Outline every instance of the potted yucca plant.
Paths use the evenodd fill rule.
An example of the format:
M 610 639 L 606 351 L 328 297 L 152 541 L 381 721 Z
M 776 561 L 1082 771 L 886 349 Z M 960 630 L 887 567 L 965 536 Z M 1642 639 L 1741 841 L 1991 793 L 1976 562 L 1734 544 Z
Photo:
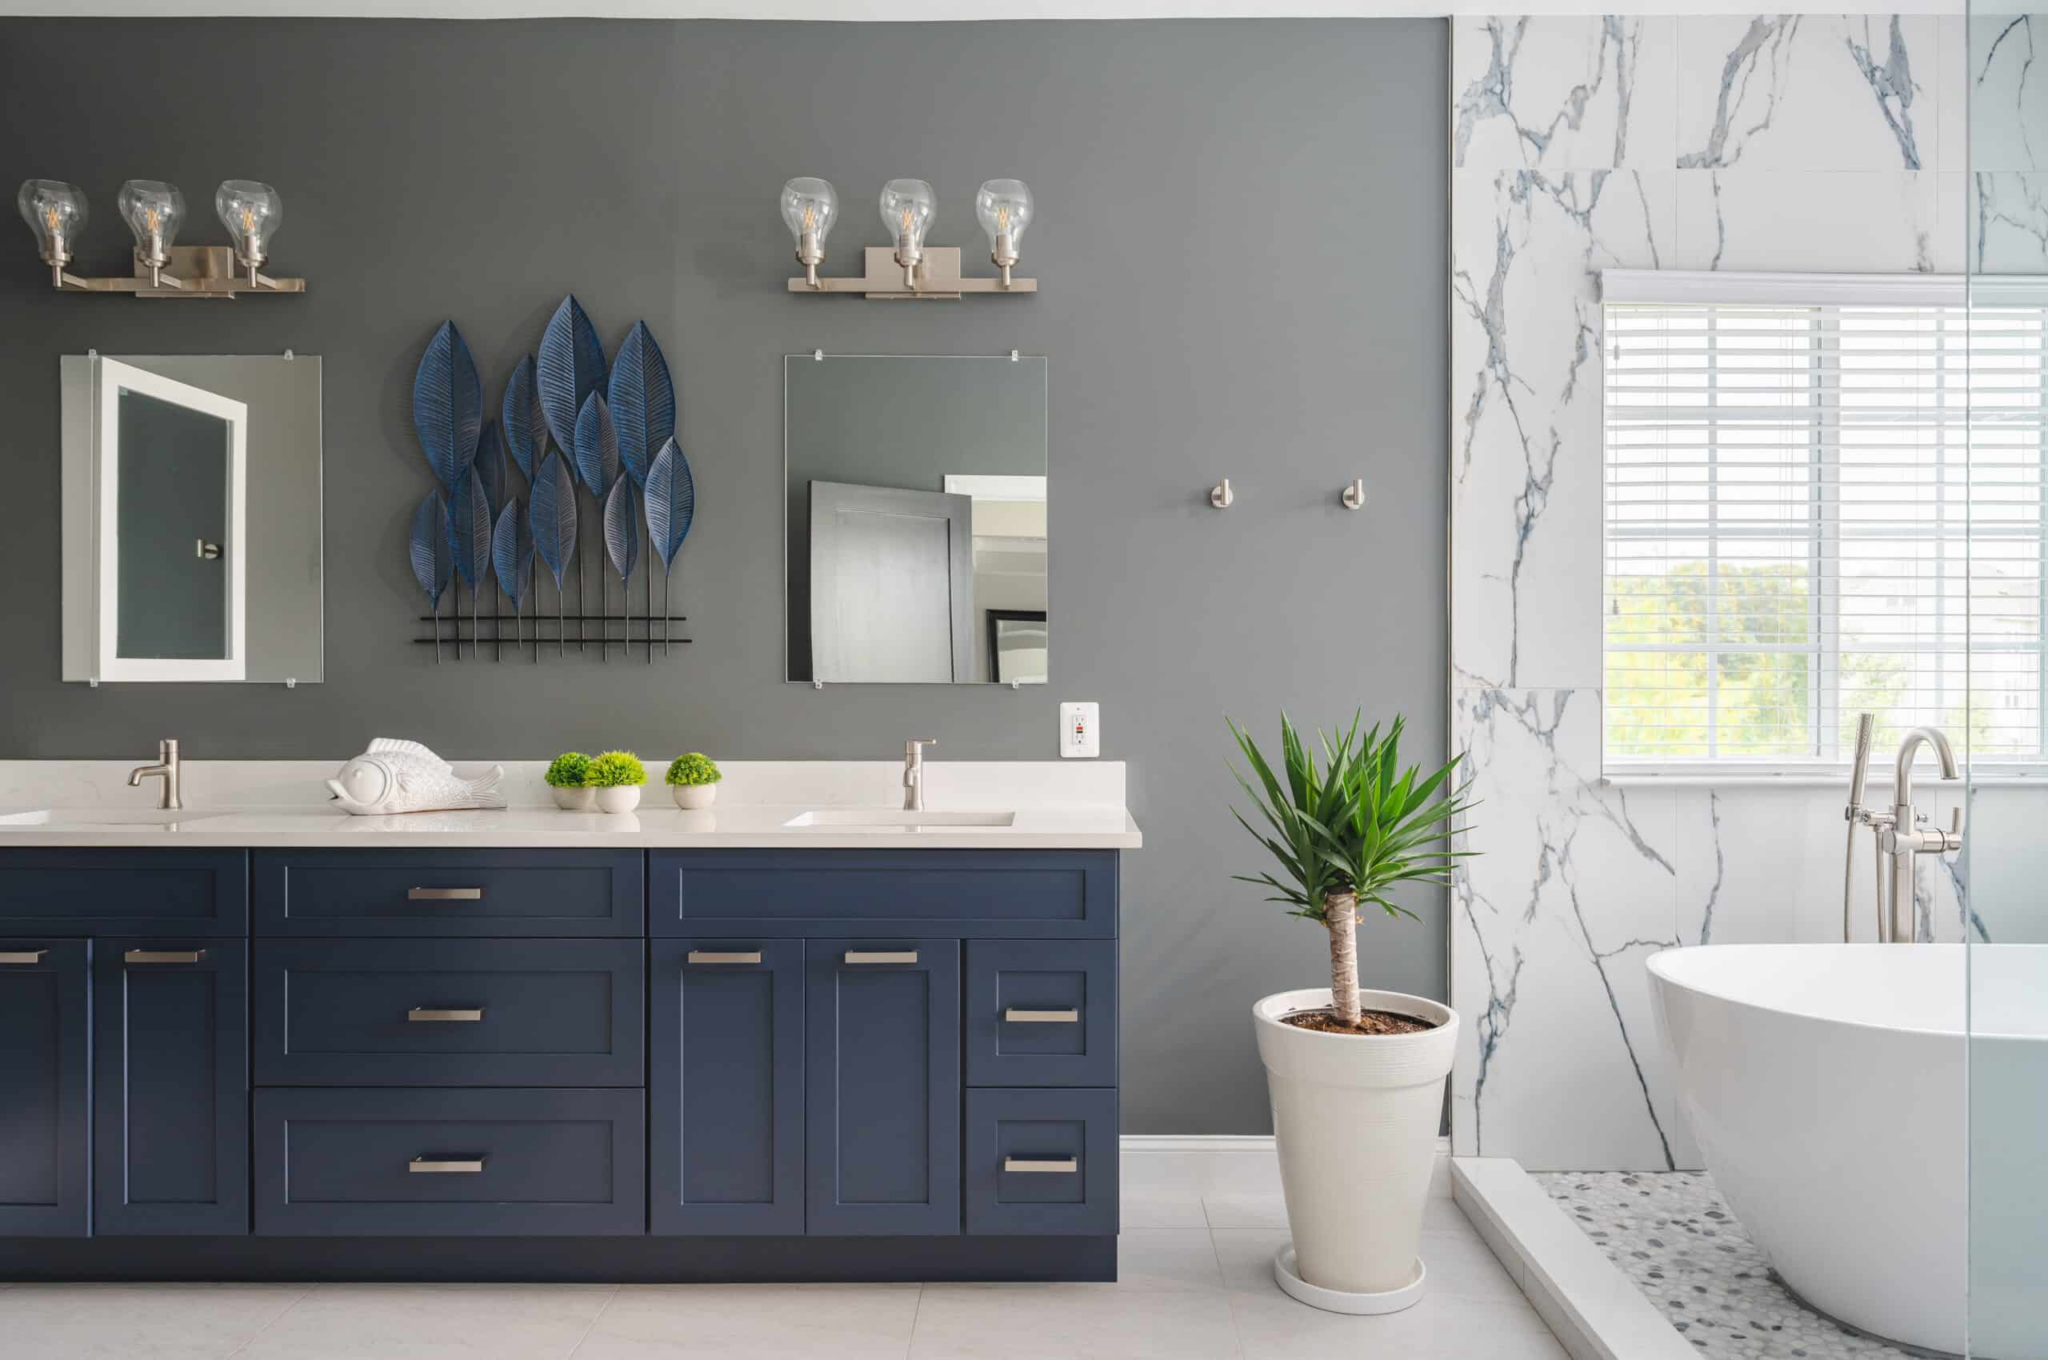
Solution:
M 1403 884 L 1446 885 L 1453 862 L 1469 853 L 1451 849 L 1458 816 L 1471 806 L 1455 758 L 1431 774 L 1400 765 L 1401 718 L 1361 733 L 1362 718 L 1331 736 L 1315 733 L 1321 760 L 1283 714 L 1278 772 L 1247 733 L 1229 724 L 1254 778 L 1233 770 L 1265 827 L 1233 813 L 1276 859 L 1280 872 L 1238 877 L 1268 887 L 1291 914 L 1323 925 L 1329 936 L 1330 987 L 1280 991 L 1253 1006 L 1256 1040 L 1267 1074 L 1292 1242 L 1275 1257 L 1276 1279 L 1297 1299 L 1335 1311 L 1372 1314 L 1405 1308 L 1420 1299 L 1425 1274 L 1418 1250 L 1443 1096 L 1456 1045 L 1458 1016 L 1440 1002 L 1408 994 L 1358 989 L 1356 925 L 1362 905 L 1413 918 L 1389 893 Z

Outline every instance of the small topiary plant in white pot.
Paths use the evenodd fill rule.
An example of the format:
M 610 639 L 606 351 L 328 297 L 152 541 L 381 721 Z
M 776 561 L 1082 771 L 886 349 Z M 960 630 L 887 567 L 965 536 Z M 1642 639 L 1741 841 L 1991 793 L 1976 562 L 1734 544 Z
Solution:
M 565 752 L 553 759 L 544 774 L 544 782 L 549 786 L 556 805 L 563 810 L 588 812 L 595 804 L 595 790 L 588 785 L 588 775 L 592 758 L 581 752 Z
M 1290 1296 L 1336 1312 L 1381 1313 L 1408 1307 L 1420 1298 L 1426 1273 L 1418 1251 L 1445 1085 L 1455 1051 L 1459 1018 L 1449 1007 L 1424 997 L 1358 988 L 1356 928 L 1360 903 L 1376 904 L 1388 917 L 1415 916 L 1387 895 L 1399 884 L 1448 885 L 1451 866 L 1471 853 L 1452 849 L 1471 784 L 1453 782 L 1461 756 L 1428 775 L 1398 760 L 1403 720 L 1360 733 L 1362 718 L 1332 736 L 1315 733 L 1321 761 L 1283 714 L 1281 768 L 1277 774 L 1249 735 L 1229 724 L 1257 782 L 1236 775 L 1265 826 L 1233 814 L 1275 857 L 1281 872 L 1238 877 L 1274 890 L 1273 900 L 1328 930 L 1331 986 L 1268 995 L 1253 1006 L 1256 1039 L 1267 1074 L 1292 1240 L 1275 1258 L 1275 1277 Z
M 677 806 L 685 810 L 697 810 L 712 807 L 722 774 L 715 763 L 702 753 L 692 752 L 676 758 L 669 766 L 665 778 Z
M 586 780 L 595 790 L 598 810 L 603 813 L 618 814 L 630 812 L 638 806 L 642 787 L 647 777 L 644 765 L 634 753 L 621 751 L 607 751 L 593 758 Z

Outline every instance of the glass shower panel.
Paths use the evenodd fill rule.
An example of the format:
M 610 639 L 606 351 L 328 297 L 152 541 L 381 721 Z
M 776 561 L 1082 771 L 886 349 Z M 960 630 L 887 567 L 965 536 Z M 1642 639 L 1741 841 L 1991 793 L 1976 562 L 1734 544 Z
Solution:
M 1970 709 L 1965 727 L 1969 814 L 1963 847 L 1956 859 L 1959 910 L 1936 939 L 1962 939 L 1966 966 L 1968 1351 L 1983 1360 L 2048 1360 L 2048 1162 L 2041 1143 L 2048 1130 L 2048 835 L 2047 671 L 2043 666 L 2044 599 L 2048 599 L 2048 507 L 2043 503 L 2044 413 L 2048 413 L 2048 12 L 2030 14 L 2027 3 L 1973 1 L 1963 19 L 1968 157 L 1965 173 L 1943 188 L 1962 213 L 1969 313 L 1970 585 L 1969 617 Z

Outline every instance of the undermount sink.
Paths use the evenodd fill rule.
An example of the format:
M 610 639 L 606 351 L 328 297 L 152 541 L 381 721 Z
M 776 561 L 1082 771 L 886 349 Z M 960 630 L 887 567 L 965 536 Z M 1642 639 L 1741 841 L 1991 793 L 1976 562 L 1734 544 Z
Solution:
M 0 814 L 0 832 L 20 828 L 74 827 L 89 829 L 151 827 L 167 827 L 224 815 L 224 813 L 181 809 L 129 808 L 80 808 L 76 809 L 35 809 Z
M 932 830 L 981 827 L 1008 827 L 1014 824 L 1016 814 L 1012 811 L 951 811 L 868 809 L 849 808 L 804 811 L 783 824 L 785 828 L 859 828 L 909 830 Z

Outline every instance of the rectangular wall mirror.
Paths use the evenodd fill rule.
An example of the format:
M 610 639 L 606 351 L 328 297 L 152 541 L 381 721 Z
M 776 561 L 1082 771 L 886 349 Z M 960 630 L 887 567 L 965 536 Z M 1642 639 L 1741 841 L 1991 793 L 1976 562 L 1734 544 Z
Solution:
M 315 682 L 322 678 L 321 367 L 317 356 L 103 356 L 62 357 L 64 680 L 107 683 L 136 681 Z
M 786 578 L 789 680 L 829 683 L 1045 683 L 1048 677 L 1049 633 L 1047 535 L 1047 367 L 1044 357 L 796 356 L 785 358 Z

